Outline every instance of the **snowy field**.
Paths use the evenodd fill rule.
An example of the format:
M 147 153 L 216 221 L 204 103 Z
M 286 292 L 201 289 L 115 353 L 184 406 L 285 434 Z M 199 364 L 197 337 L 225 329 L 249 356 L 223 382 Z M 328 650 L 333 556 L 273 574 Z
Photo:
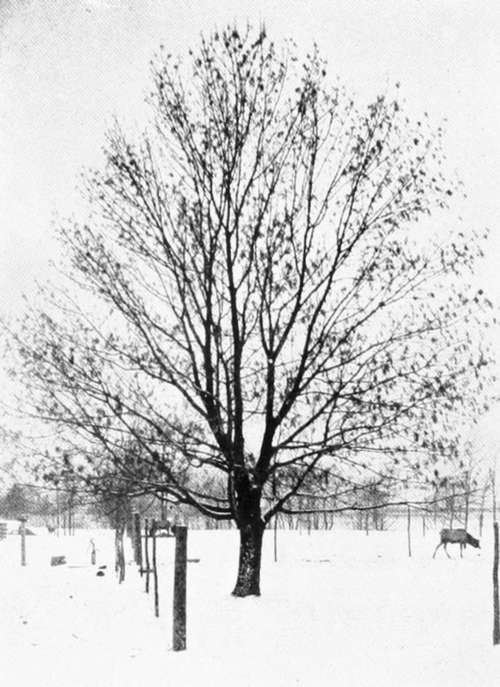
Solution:
M 174 539 L 159 540 L 160 619 L 154 617 L 152 596 L 144 593 L 144 583 L 133 564 L 127 565 L 127 580 L 118 586 L 113 569 L 113 533 L 89 530 L 66 538 L 42 533 L 27 538 L 27 567 L 20 568 L 20 537 L 12 535 L 0 543 L 0 684 L 4 687 L 197 687 L 292 687 L 296 685 L 307 687 L 487 687 L 500 681 L 500 648 L 491 646 L 492 618 L 491 547 L 487 537 L 483 537 L 481 552 L 468 547 L 462 560 L 457 546 L 449 546 L 452 561 L 440 549 L 434 561 L 431 556 L 439 538 L 434 532 L 414 532 L 411 559 L 407 555 L 406 532 L 364 532 L 340 530 L 311 532 L 278 531 L 278 563 L 273 561 L 273 532 L 265 533 L 261 598 L 235 599 L 230 594 L 236 575 L 237 537 L 236 531 L 189 531 L 188 542 L 189 556 L 201 560 L 188 566 L 188 651 L 174 653 L 171 649 L 173 559 Z M 100 578 L 89 564 L 89 538 L 93 536 L 97 546 L 98 565 L 107 564 L 106 576 Z M 66 567 L 49 567 L 52 555 L 66 555 Z

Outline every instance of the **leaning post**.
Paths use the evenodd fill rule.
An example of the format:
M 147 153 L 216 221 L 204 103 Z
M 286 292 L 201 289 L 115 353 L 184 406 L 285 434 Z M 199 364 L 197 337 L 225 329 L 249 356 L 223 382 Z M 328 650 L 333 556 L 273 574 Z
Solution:
M 175 551 L 174 593 L 173 606 L 173 651 L 186 650 L 186 583 L 187 561 L 187 526 L 175 526 L 175 533 L 176 542 Z
M 144 538 L 145 570 L 146 577 L 145 584 L 145 589 L 146 593 L 149 593 L 150 570 L 149 549 L 149 523 L 148 518 L 145 518 L 144 533 Z
M 19 518 L 20 524 L 19 531 L 21 539 L 21 566 L 26 566 L 26 518 L 24 517 Z

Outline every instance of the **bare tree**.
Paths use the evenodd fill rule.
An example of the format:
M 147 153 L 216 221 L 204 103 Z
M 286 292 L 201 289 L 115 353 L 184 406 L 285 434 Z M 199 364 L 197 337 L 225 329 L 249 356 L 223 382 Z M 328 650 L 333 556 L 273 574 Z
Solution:
M 71 263 L 71 287 L 54 294 L 47 290 L 41 311 L 34 307 L 15 337 L 34 415 L 59 427 L 61 444 L 79 449 L 80 455 L 94 456 L 96 446 L 118 465 L 124 437 L 139 445 L 137 477 L 212 518 L 235 520 L 241 536 L 235 596 L 259 595 L 262 538 L 266 524 L 321 471 L 342 471 L 342 465 L 384 465 L 387 455 L 428 455 L 432 450 L 453 453 L 454 411 L 465 404 L 475 414 L 481 405 L 481 371 L 488 361 L 471 336 L 483 320 L 484 296 L 467 285 L 467 276 L 480 252 L 479 240 L 434 231 L 429 219 L 432 211 L 442 212 L 457 189 L 442 175 L 441 128 L 433 133 L 424 119 L 411 124 L 396 101 L 383 96 L 359 110 L 345 88 L 329 85 L 325 65 L 315 48 L 302 62 L 291 42 L 277 48 L 264 33 L 227 28 L 204 39 L 185 64 L 162 52 L 153 67 L 152 124 L 136 143 L 117 126 L 108 134 L 105 167 L 88 175 L 87 188 L 92 210 L 86 223 L 66 223 L 59 231 Z M 218 489 L 201 488 L 197 474 L 219 474 Z

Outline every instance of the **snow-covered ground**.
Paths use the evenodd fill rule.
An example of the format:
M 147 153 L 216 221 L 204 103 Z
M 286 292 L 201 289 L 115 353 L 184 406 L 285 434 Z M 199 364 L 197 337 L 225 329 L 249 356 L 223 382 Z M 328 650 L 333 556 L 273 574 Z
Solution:
M 189 531 L 189 556 L 201 560 L 188 566 L 188 649 L 177 653 L 172 652 L 171 618 L 174 539 L 159 540 L 161 618 L 154 618 L 152 594 L 144 593 L 144 583 L 132 563 L 127 568 L 127 580 L 118 586 L 113 570 L 113 536 L 107 531 L 79 532 L 72 538 L 41 534 L 27 538 L 27 567 L 20 568 L 19 536 L 13 535 L 0 542 L 0 684 L 4 687 L 134 687 L 168 685 L 175 687 L 292 687 L 296 685 L 307 687 L 487 687 L 500 681 L 500 648 L 491 646 L 492 621 L 491 542 L 484 536 L 480 553 L 468 547 L 462 560 L 457 547 L 450 546 L 451 560 L 440 549 L 434 561 L 431 556 L 439 537 L 434 533 L 413 532 L 412 557 L 408 557 L 405 532 L 364 532 L 341 530 L 311 532 L 278 531 L 278 563 L 273 561 L 273 532 L 266 532 L 262 571 L 262 597 L 238 599 L 229 595 L 235 580 L 237 553 L 236 531 Z M 90 563 L 89 537 L 96 539 L 98 564 L 108 564 L 105 577 L 97 577 Z M 66 555 L 68 565 L 50 568 L 50 556 Z

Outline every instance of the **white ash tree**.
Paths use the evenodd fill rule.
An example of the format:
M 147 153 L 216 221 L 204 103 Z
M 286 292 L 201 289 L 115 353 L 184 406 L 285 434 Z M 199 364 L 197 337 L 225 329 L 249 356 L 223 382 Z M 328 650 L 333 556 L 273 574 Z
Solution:
M 481 373 L 487 359 L 465 331 L 477 330 L 485 316 L 484 294 L 471 291 L 466 282 L 480 251 L 479 241 L 437 230 L 456 187 L 442 175 L 441 131 L 420 120 L 412 124 L 394 99 L 382 96 L 360 109 L 343 87 L 332 85 L 316 48 L 303 61 L 290 41 L 278 47 L 263 32 L 230 28 L 205 36 L 184 62 L 162 52 L 153 65 L 152 118 L 144 134 L 133 141 L 117 125 L 108 134 L 103 168 L 88 175 L 86 186 L 92 210 L 86 223 L 66 223 L 59 232 L 71 263 L 69 294 L 47 295 L 42 311 L 34 307 L 15 337 L 35 415 L 58 426 L 61 443 L 91 457 L 98 447 L 111 461 L 126 438 L 140 446 L 138 475 L 173 499 L 194 506 L 207 516 L 235 521 L 240 533 L 239 567 L 233 595 L 259 595 L 262 539 L 267 522 L 322 473 L 342 473 L 342 465 L 363 454 L 380 467 L 379 455 L 453 450 L 453 414 L 458 407 L 477 413 L 481 400 Z

